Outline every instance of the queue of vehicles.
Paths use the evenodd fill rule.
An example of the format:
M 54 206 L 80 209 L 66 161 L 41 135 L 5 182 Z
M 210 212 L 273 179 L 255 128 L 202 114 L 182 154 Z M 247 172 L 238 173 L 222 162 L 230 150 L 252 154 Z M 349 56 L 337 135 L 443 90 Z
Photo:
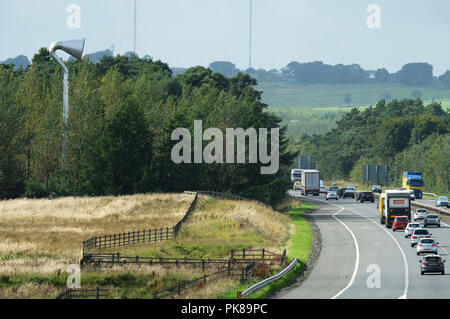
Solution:
M 402 190 L 386 190 L 383 194 L 381 186 L 377 185 L 373 185 L 370 191 L 357 192 L 355 186 L 350 184 L 346 187 L 340 188 L 334 183 L 328 188 L 324 187 L 323 182 L 319 180 L 319 171 L 304 170 L 301 174 L 299 180 L 294 182 L 294 188 L 302 191 L 305 196 L 312 191 L 314 195 L 322 193 L 326 193 L 326 200 L 351 197 L 360 202 L 369 201 L 373 203 L 375 200 L 374 192 L 380 194 L 377 206 L 379 211 L 380 223 L 394 230 L 392 231 L 404 230 L 405 238 L 411 237 L 411 247 L 416 248 L 416 255 L 427 254 L 419 261 L 421 274 L 438 272 L 445 275 L 445 261 L 438 253 L 439 244 L 433 237 L 427 228 L 431 226 L 441 227 L 439 215 L 433 214 L 428 214 L 427 210 L 422 208 L 416 209 L 414 213 L 411 212 L 411 202 L 417 198 L 421 199 L 423 195 L 423 187 L 422 174 L 419 172 L 404 172 L 404 186 Z M 436 206 L 441 207 L 450 207 L 449 199 L 441 195 L 436 202 Z M 423 220 L 423 226 L 418 222 Z M 310 174 L 315 177 L 307 177 Z

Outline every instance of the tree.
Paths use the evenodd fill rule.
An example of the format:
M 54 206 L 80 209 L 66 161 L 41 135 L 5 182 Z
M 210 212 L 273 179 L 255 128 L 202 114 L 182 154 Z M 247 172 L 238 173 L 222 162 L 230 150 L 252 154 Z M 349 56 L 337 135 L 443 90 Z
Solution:
M 227 77 L 231 77 L 236 75 L 239 71 L 236 67 L 236 65 L 230 62 L 224 61 L 218 61 L 211 63 L 208 67 L 214 72 L 220 73 Z
M 140 180 L 144 174 L 151 158 L 151 139 L 144 113 L 135 101 L 129 98 L 119 105 L 110 118 L 106 123 L 102 133 L 100 149 L 101 147 L 101 164 L 97 173 L 106 177 L 106 185 L 105 189 L 106 193 L 117 194 L 131 194 L 137 191 Z
M 402 84 L 419 87 L 420 86 L 426 86 L 432 84 L 433 80 L 433 66 L 427 63 L 412 63 L 404 65 L 400 71 L 396 73 L 396 76 Z

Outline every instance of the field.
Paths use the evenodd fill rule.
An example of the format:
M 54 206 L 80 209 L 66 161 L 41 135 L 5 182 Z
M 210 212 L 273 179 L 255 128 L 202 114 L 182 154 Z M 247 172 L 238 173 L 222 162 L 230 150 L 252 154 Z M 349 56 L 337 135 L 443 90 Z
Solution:
M 64 198 L 52 200 L 34 200 L 22 199 L 0 202 L 0 241 L 0 298 L 54 298 L 65 289 L 67 277 L 66 268 L 71 264 L 78 264 L 81 257 L 81 242 L 93 236 L 147 228 L 172 226 L 182 218 L 192 200 L 192 196 L 179 194 L 156 194 L 115 197 L 83 198 Z M 270 251 L 281 252 L 288 243 L 289 232 L 294 222 L 289 216 L 253 202 L 219 200 L 202 196 L 196 210 L 182 229 L 176 240 L 159 243 L 124 247 L 119 249 L 121 255 L 158 257 L 227 258 L 231 249 L 265 248 Z M 201 270 L 188 268 L 166 269 L 159 266 L 137 266 L 129 265 L 100 270 L 83 271 L 81 278 L 83 288 L 107 287 L 111 298 L 151 298 L 152 292 L 163 289 L 183 281 L 203 276 Z M 189 290 L 180 297 L 184 298 L 211 298 L 219 296 L 239 285 L 237 280 L 223 279 L 208 285 L 205 289 Z
M 422 99 L 427 100 L 450 99 L 450 89 L 441 89 L 424 87 L 422 88 L 417 88 L 396 84 L 368 84 L 346 85 L 298 85 L 293 83 L 273 82 L 262 82 L 258 85 L 257 89 L 264 92 L 262 97 L 264 102 L 271 107 L 306 107 L 310 108 L 325 107 L 335 107 L 348 105 L 355 106 L 361 106 L 374 104 L 381 99 L 383 95 L 389 94 L 392 99 L 411 98 L 413 91 L 417 90 L 422 93 Z M 351 100 L 347 102 L 345 98 L 348 93 L 351 95 Z
M 289 136 L 298 138 L 304 134 L 323 134 L 330 131 L 337 126 L 335 122 L 342 118 L 344 114 L 350 111 L 353 107 L 341 107 L 337 106 L 327 107 L 296 107 L 289 106 L 285 107 L 269 107 L 268 111 L 272 112 L 281 118 L 283 125 L 288 125 L 288 130 L 287 132 Z M 450 110 L 450 99 L 434 101 L 441 103 L 444 109 Z M 363 110 L 371 105 L 358 106 L 358 109 Z M 425 100 L 424 105 L 430 104 L 433 100 Z

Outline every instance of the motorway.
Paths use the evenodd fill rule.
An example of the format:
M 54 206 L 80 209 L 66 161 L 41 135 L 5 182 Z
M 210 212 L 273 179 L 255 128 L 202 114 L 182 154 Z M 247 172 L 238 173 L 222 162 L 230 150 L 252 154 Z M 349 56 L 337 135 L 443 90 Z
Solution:
M 448 253 L 450 249 L 450 226 L 443 223 L 440 228 L 429 227 L 431 234 L 439 243 L 439 253 L 446 261 L 446 274 L 429 274 L 421 275 L 419 262 L 420 257 L 416 255 L 416 248 L 411 248 L 410 239 L 405 239 L 403 231 L 393 231 L 380 224 L 376 203 L 360 203 L 351 198 L 325 201 L 325 195 L 318 197 L 308 196 L 307 200 L 318 205 L 319 209 L 309 215 L 309 219 L 319 227 L 322 239 L 321 253 L 313 269 L 307 278 L 297 287 L 278 297 L 284 299 L 400 299 L 433 299 L 450 298 L 450 257 Z M 303 198 L 299 192 L 290 191 L 291 196 Z

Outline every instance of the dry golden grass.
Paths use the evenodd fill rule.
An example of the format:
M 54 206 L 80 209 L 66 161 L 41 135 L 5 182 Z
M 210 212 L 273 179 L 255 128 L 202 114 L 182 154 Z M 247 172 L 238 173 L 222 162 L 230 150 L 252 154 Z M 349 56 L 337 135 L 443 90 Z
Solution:
M 123 232 L 134 230 L 173 226 L 183 217 L 193 198 L 191 195 L 177 194 L 150 194 L 116 197 L 77 198 L 71 197 L 52 200 L 42 200 L 20 199 L 0 202 L 0 274 L 21 272 L 52 273 L 71 263 L 78 263 L 80 258 L 82 241 L 100 235 Z
M 115 197 L 79 198 L 65 198 L 53 200 L 24 200 L 0 201 L 0 282 L 2 275 L 11 276 L 16 283 L 0 287 L 0 298 L 53 298 L 64 290 L 65 271 L 68 265 L 79 263 L 82 241 L 95 236 L 144 229 L 174 226 L 184 215 L 193 199 L 193 195 L 175 194 L 155 194 Z M 255 202 L 220 200 L 201 195 L 197 207 L 176 240 L 153 244 L 119 247 L 114 252 L 120 251 L 122 255 L 205 258 L 227 258 L 231 249 L 252 248 L 263 248 L 280 253 L 287 239 L 292 219 Z M 101 270 L 93 269 L 84 271 L 82 275 L 83 288 L 108 287 L 111 298 L 150 298 L 152 292 L 168 288 L 179 282 L 196 279 L 203 275 L 202 269 L 189 267 L 172 268 L 144 265 L 126 265 Z M 185 291 L 182 295 L 174 298 L 215 298 L 238 284 L 238 279 L 223 279 L 207 284 L 204 288 Z M 48 278 L 60 284 L 36 281 L 29 277 Z M 217 269 L 207 269 L 205 273 L 214 273 Z

